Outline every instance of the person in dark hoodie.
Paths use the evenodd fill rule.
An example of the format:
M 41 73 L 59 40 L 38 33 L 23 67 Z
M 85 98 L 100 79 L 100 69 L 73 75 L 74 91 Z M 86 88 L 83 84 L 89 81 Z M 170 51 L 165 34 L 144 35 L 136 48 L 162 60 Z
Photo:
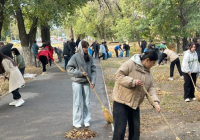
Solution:
M 76 48 L 76 43 L 75 43 L 73 38 L 72 38 L 70 43 L 71 51 L 72 49 L 71 53 L 71 57 L 75 54 Z
M 141 47 L 140 45 L 141 49 L 141 53 L 143 53 L 145 48 L 146 48 L 147 44 L 147 43 L 144 38 L 141 43 Z
M 193 41 L 194 42 L 196 46 L 196 50 L 198 57 L 198 61 L 200 64 L 200 45 L 197 40 L 197 38 L 194 38 Z
M 82 122 L 84 122 L 85 127 L 89 127 L 90 125 L 91 116 L 90 101 L 90 93 L 91 95 L 90 87 L 93 88 L 94 88 L 96 79 L 96 67 L 94 64 L 92 56 L 89 55 L 88 52 L 89 43 L 85 41 L 81 41 L 79 44 L 77 53 L 74 55 L 72 57 L 69 62 L 67 66 L 67 70 L 68 74 L 72 76 L 71 80 L 73 81 L 72 85 L 73 93 L 73 126 L 77 128 L 83 127 L 82 126 Z M 87 80 L 86 75 L 89 78 L 92 84 L 91 83 L 91 86 Z M 85 72 L 84 73 L 81 69 L 81 67 L 83 68 Z M 82 100 L 83 102 L 83 108 L 82 105 Z M 83 114 L 82 111 L 82 107 L 83 109 Z
M 106 40 L 104 43 L 104 45 L 106 50 L 107 58 L 108 60 L 109 56 L 109 51 Z
M 78 47 L 80 41 L 81 41 L 80 37 L 78 37 L 78 39 L 76 41 L 76 47 Z
M 6 45 L 5 46 L 3 42 L 0 42 L 0 52 L 1 52 L 5 55 L 11 58 L 12 60 L 13 58 L 12 54 L 11 49 L 13 46 L 13 44 L 10 44 L 10 43 Z
M 71 54 L 71 49 L 70 44 L 70 40 L 69 40 L 64 44 L 63 55 L 65 62 L 65 69 L 66 71 L 66 67 L 68 63 L 68 61 L 69 61 L 71 57 L 70 58 Z

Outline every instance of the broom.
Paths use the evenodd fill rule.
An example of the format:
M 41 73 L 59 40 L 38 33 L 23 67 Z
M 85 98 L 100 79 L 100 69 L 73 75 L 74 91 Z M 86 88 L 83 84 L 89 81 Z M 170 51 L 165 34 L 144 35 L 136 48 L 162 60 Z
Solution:
M 176 138 L 176 140 L 180 140 L 180 139 L 172 129 L 170 125 L 167 121 L 163 114 L 160 112 L 159 113 L 166 123 L 170 129 L 172 133 L 173 133 Z M 145 87 L 143 85 L 143 88 L 151 102 L 156 109 L 157 110 L 158 110 L 157 107 L 154 102 L 152 98 L 151 97 L 151 96 L 147 91 Z
M 113 117 L 111 113 L 110 113 L 108 109 L 107 110 L 101 101 L 99 97 L 94 88 L 93 87 L 93 91 L 96 95 L 102 107 L 103 112 L 105 119 L 108 123 L 113 123 Z M 87 75 L 86 77 L 90 85 L 92 85 Z M 83 68 L 81 66 L 82 71 L 85 72 Z
M 192 75 L 189 75 L 192 81 L 193 85 L 195 89 L 195 96 L 198 101 L 200 101 L 200 93 L 197 89 L 191 76 Z
M 54 61 L 54 63 L 62 72 L 66 72 L 67 71 L 62 68 Z

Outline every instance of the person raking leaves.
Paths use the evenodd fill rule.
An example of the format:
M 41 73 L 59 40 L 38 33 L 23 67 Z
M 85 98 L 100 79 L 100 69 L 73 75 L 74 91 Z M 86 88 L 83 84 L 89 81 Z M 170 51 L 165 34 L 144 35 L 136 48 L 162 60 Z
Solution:
M 126 127 L 128 121 L 129 131 L 129 136 L 128 140 L 139 140 L 140 136 L 140 105 L 143 101 L 146 94 L 144 90 L 143 91 L 143 86 L 146 88 L 154 102 L 156 107 L 157 111 L 160 112 L 160 102 L 156 94 L 156 89 L 154 88 L 153 81 L 153 76 L 150 70 L 152 66 L 154 66 L 156 62 L 158 59 L 158 55 L 155 51 L 149 50 L 144 53 L 145 54 L 139 55 L 141 54 L 136 54 L 130 59 L 121 65 L 117 72 L 116 73 L 115 83 L 113 93 L 113 98 L 114 102 L 113 109 L 114 127 L 113 140 L 123 140 L 125 135 Z M 151 100 L 148 97 L 149 101 Z

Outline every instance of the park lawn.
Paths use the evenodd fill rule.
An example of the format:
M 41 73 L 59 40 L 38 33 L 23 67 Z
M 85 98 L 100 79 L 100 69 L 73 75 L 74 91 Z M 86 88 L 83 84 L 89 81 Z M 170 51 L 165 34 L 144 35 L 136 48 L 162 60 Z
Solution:
M 153 69 L 152 70 L 154 77 L 154 82 L 157 92 L 159 98 L 161 103 L 162 112 L 174 130 L 178 135 L 180 139 L 189 140 L 189 139 L 194 140 L 200 140 L 198 132 L 200 131 L 200 102 L 194 101 L 187 103 L 183 100 L 183 85 L 184 81 L 179 79 L 180 77 L 178 73 L 177 68 L 175 68 L 174 75 L 174 81 L 168 81 L 169 73 L 169 64 L 165 64 Z M 149 103 L 146 97 L 144 101 L 140 106 L 141 114 L 141 140 L 161 140 L 175 139 L 175 138 L 161 117 Z M 112 97 L 112 93 L 115 81 L 115 74 L 120 65 L 130 58 L 110 58 L 105 61 L 101 61 L 102 66 L 106 84 L 109 97 L 112 109 L 113 102 Z M 200 80 L 198 77 L 197 85 L 200 85 Z

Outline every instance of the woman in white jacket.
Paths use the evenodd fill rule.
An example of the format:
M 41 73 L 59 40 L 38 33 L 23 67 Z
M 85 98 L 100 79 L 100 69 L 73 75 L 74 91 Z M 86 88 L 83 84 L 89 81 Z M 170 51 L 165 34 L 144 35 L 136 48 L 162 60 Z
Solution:
M 13 99 L 15 100 L 8 105 L 15 105 L 13 106 L 17 107 L 21 106 L 25 102 L 21 97 L 20 92 L 19 94 L 19 89 L 23 84 L 24 86 L 25 82 L 21 73 L 18 68 L 15 64 L 12 59 L 4 55 L 0 52 L 0 74 L 3 74 L 4 76 L 4 80 L 7 79 L 9 80 L 9 93 L 10 91 L 13 95 Z
M 189 44 L 188 50 L 185 52 L 182 63 L 182 70 L 184 78 L 184 98 L 186 102 L 190 102 L 191 98 L 192 100 L 196 100 L 196 99 L 194 95 L 194 92 L 195 90 L 192 82 L 190 76 L 191 76 L 195 84 L 196 84 L 197 76 L 197 75 L 200 71 L 200 67 L 198 62 L 198 58 L 197 54 L 195 50 L 196 50 L 196 45 L 194 43 L 190 43 L 192 44 Z

